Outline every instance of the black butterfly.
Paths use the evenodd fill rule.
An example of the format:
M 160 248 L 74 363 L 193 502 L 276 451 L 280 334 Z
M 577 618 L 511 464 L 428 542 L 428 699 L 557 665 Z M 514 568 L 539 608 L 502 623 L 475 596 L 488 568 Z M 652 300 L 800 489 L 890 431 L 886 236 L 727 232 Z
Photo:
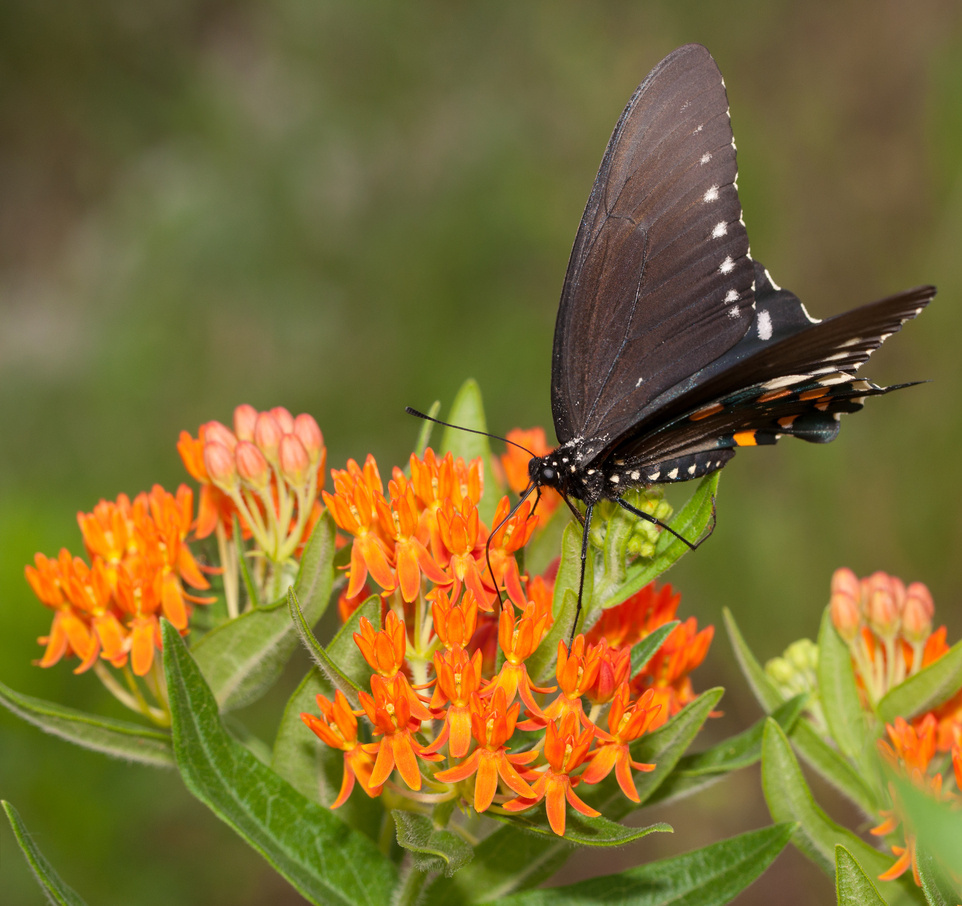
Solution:
M 854 375 L 861 364 L 907 320 L 919 314 L 936 292 L 926 285 L 819 322 L 809 316 L 797 296 L 777 286 L 751 254 L 737 191 L 736 154 L 724 81 L 707 49 L 691 43 L 666 56 L 638 87 L 614 129 L 585 209 L 568 266 L 555 329 L 552 371 L 552 409 L 559 447 L 544 457 L 532 456 L 528 464 L 530 482 L 519 503 L 545 486 L 557 490 L 583 525 L 581 585 L 572 633 L 580 615 L 590 523 L 595 505 L 609 499 L 641 518 L 661 525 L 694 549 L 701 540 L 688 540 L 621 498 L 629 488 L 696 479 L 724 467 L 739 447 L 773 444 L 784 435 L 824 443 L 837 437 L 839 413 L 861 410 L 864 399 L 911 385 L 881 387 Z M 585 503 L 583 516 L 571 499 Z
M 620 498 L 628 488 L 699 478 L 726 465 L 738 447 L 775 443 L 782 435 L 826 443 L 838 435 L 838 414 L 860 410 L 864 399 L 909 385 L 882 387 L 854 376 L 860 364 L 908 319 L 915 317 L 933 298 L 935 287 L 920 287 L 820 322 L 811 318 L 795 295 L 776 286 L 764 268 L 752 259 L 737 192 L 736 154 L 724 81 L 706 48 L 692 43 L 673 52 L 658 64 L 636 90 L 615 127 L 587 204 L 571 254 L 556 324 L 552 371 L 552 407 L 559 448 L 529 461 L 530 493 L 545 486 L 558 490 L 584 525 L 583 560 L 594 506 L 609 499 L 642 518 L 655 521 Z M 571 502 L 572 497 L 586 504 L 583 517 Z

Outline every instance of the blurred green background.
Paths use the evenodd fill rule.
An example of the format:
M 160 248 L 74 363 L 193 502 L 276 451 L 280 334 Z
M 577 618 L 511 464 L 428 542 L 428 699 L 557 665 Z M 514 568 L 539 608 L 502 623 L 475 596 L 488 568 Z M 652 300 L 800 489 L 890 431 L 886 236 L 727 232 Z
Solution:
M 374 452 L 385 470 L 406 457 L 418 429 L 402 409 L 450 399 L 466 376 L 481 381 L 492 430 L 549 422 L 549 366 L 554 316 L 571 242 L 607 138 L 632 89 L 663 55 L 689 40 L 707 44 L 726 77 L 739 153 L 741 195 L 755 255 L 819 317 L 921 283 L 937 283 L 940 294 L 929 310 L 878 354 L 867 374 L 881 383 L 928 377 L 933 382 L 873 403 L 825 449 L 794 442 L 740 454 L 723 475 L 716 535 L 671 573 L 687 613 L 717 624 L 727 604 L 763 659 L 802 635 L 814 636 L 833 568 L 880 569 L 929 583 L 952 640 L 962 631 L 958 449 L 962 443 L 962 8 L 953 0 L 861 4 L 824 2 L 446 3 L 298 2 L 253 3 L 6 0 L 0 12 L 0 680 L 25 693 L 116 714 L 94 677 L 31 667 L 51 615 L 32 598 L 22 573 L 35 551 L 81 550 L 75 514 L 98 501 L 185 478 L 174 448 L 178 430 L 229 416 L 238 402 L 312 412 L 326 433 L 330 466 Z M 259 858 L 185 793 L 177 775 L 109 761 L 47 736 L 1 712 L 0 797 L 11 799 L 60 873 L 92 903 L 243 904 L 300 902 Z M 696 800 L 647 817 L 670 821 L 677 832 L 612 853 L 576 855 L 566 881 L 689 849 L 768 821 L 755 773 L 747 771 Z M 832 885 L 794 852 L 785 854 L 740 903 L 830 902 Z M 714 734 L 738 731 L 758 716 L 720 632 L 696 686 L 729 686 Z M 42 902 L 4 822 L 0 830 L 0 900 L 13 904 Z M 254 715 L 269 731 L 284 693 Z

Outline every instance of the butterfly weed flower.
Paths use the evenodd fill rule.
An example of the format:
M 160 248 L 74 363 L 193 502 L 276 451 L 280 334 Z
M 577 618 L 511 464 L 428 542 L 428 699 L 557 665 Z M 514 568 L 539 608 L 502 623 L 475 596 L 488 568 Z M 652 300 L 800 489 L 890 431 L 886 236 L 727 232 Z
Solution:
M 599 814 L 575 792 L 578 785 L 600 783 L 613 771 L 626 797 L 639 801 L 631 773 L 655 768 L 630 758 L 630 744 L 693 698 L 688 674 L 703 658 L 712 634 L 681 623 L 665 642 L 665 655 L 632 673 L 630 646 L 675 616 L 679 595 L 651 586 L 605 612 L 589 635 L 578 634 L 571 645 L 546 638 L 551 629 L 556 563 L 534 576 L 523 568 L 521 555 L 544 522 L 544 509 L 534 512 L 529 500 L 512 513 L 506 496 L 496 504 L 492 530 L 479 514 L 485 479 L 479 460 L 467 463 L 448 454 L 440 458 L 430 448 L 409 460 L 408 474 L 396 468 L 385 488 L 374 457 L 332 472 L 333 490 L 323 497 L 336 523 L 352 543 L 345 594 L 354 597 L 369 583 L 379 589 L 383 616 L 381 629 L 362 616 L 354 640 L 371 673 L 351 713 L 366 729 L 361 731 L 328 699 L 318 700 L 322 715 L 302 714 L 303 721 L 326 745 L 345 751 L 342 790 L 331 807 L 342 806 L 357 779 L 367 795 L 390 794 L 392 807 L 419 809 L 429 804 L 458 803 L 476 813 L 527 811 L 544 801 L 550 829 L 563 835 L 568 806 L 586 816 Z M 555 683 L 536 682 L 529 667 L 544 643 L 552 645 Z M 333 731 L 338 713 L 347 730 Z M 359 742 L 370 733 L 374 742 Z
M 209 583 L 186 543 L 193 521 L 193 496 L 190 489 L 182 485 L 174 496 L 159 486 L 132 499 L 122 494 L 114 501 L 100 501 L 90 513 L 78 513 L 78 521 L 90 563 L 63 550 L 55 561 L 37 553 L 34 565 L 25 567 L 26 578 L 40 601 L 55 611 L 50 634 L 38 640 L 46 647 L 38 665 L 49 668 L 65 657 L 79 657 L 78 674 L 93 668 L 107 688 L 122 702 L 162 726 L 169 722 L 163 676 L 154 653 L 160 649 L 159 619 L 162 614 L 180 631 L 186 634 L 193 605 L 210 603 L 212 599 L 195 593 L 209 589 Z M 149 703 L 137 679 L 143 679 L 156 702 Z M 106 669 L 107 662 L 124 676 L 123 685 Z

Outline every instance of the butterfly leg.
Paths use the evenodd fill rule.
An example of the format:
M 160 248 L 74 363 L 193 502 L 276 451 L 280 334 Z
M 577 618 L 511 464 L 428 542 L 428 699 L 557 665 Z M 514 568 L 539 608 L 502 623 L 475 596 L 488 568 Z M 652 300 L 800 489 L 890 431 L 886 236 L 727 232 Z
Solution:
M 707 532 L 695 542 L 691 542 L 662 521 L 638 509 L 619 497 L 616 502 L 628 512 L 665 530 L 684 543 L 691 550 L 695 550 L 710 537 L 714 530 L 717 522 L 716 515 L 715 497 L 712 495 L 712 520 Z
M 582 610 L 582 603 L 586 568 L 586 564 L 589 541 L 589 532 L 593 509 L 593 504 L 588 504 L 583 519 L 583 533 L 580 558 L 581 566 L 579 585 L 576 610 L 569 637 L 568 648 L 570 652 Z

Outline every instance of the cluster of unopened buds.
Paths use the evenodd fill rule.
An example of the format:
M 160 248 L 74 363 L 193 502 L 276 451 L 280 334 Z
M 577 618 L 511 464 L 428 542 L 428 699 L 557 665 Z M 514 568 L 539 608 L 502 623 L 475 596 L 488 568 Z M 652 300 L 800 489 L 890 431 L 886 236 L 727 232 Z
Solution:
M 860 580 L 850 569 L 838 569 L 832 577 L 830 611 L 834 625 L 851 651 L 856 679 L 868 707 L 873 708 L 889 690 L 942 657 L 948 650 L 945 626 L 933 631 L 934 603 L 928 588 L 918 581 L 906 586 L 899 578 L 878 572 Z M 885 763 L 894 772 L 934 798 L 959 808 L 962 804 L 962 691 L 936 708 L 909 721 L 899 717 L 885 728 L 887 739 L 879 740 L 878 747 Z M 917 884 L 921 883 L 915 856 L 915 837 L 910 824 L 903 821 L 904 810 L 895 784 L 888 785 L 894 808 L 882 811 L 883 822 L 870 831 L 877 836 L 898 835 L 902 842 L 891 845 L 897 861 L 880 879 L 894 880 L 911 867 Z M 945 774 L 954 779 L 956 789 L 951 791 L 942 779 Z
M 631 771 L 651 771 L 656 766 L 632 760 L 630 743 L 663 723 L 693 697 L 688 674 L 703 660 L 712 637 L 711 627 L 699 632 L 693 619 L 676 627 L 649 663 L 632 672 L 630 647 L 674 616 L 680 598 L 667 586 L 657 591 L 652 585 L 606 612 L 588 635 L 557 641 L 554 683 L 537 685 L 527 666 L 552 626 L 553 570 L 539 576 L 524 575 L 515 556 L 536 531 L 538 518 L 526 503 L 510 516 L 507 497 L 497 505 L 492 536 L 477 512 L 483 489 L 481 463 L 436 457 L 429 448 L 422 457 L 410 457 L 410 476 L 395 468 L 386 494 L 374 459 L 333 472 L 334 492 L 323 496 L 338 526 L 353 537 L 349 583 L 341 602 L 359 600 L 369 579 L 380 587 L 384 618 L 380 631 L 363 617 L 354 639 L 372 671 L 369 686 L 353 703 L 339 690 L 332 700 L 318 695 L 320 713 L 301 716 L 323 742 L 344 752 L 343 784 L 332 807 L 343 805 L 357 783 L 372 798 L 386 790 L 422 803 L 461 799 L 480 813 L 492 808 L 510 812 L 526 810 L 544 800 L 551 830 L 564 834 L 567 804 L 588 817 L 599 814 L 574 791 L 581 785 L 597 784 L 613 771 L 625 796 L 639 801 Z

